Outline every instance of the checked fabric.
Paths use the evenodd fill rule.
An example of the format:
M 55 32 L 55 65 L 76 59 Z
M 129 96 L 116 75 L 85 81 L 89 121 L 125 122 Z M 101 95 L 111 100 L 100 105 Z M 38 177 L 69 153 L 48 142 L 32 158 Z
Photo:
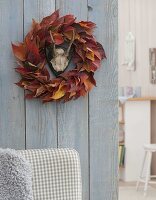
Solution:
M 34 200 L 82 200 L 82 190 L 81 177 L 80 162 L 78 153 L 74 150 L 70 149 L 41 149 L 39 150 L 23 150 L 19 152 L 31 163 L 31 164 L 33 172 L 33 190 Z

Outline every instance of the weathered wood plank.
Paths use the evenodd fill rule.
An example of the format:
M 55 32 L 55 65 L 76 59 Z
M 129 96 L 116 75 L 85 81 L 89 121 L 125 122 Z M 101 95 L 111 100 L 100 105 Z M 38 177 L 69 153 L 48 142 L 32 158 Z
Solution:
M 32 101 L 26 101 L 26 147 L 29 148 L 37 148 L 56 147 L 57 145 L 57 132 L 56 113 L 56 105 L 55 103 L 51 103 L 43 105 L 40 101 L 34 100 Z M 25 0 L 24 3 L 24 29 L 25 35 L 30 28 L 32 18 L 36 19 L 37 20 L 41 20 L 43 17 L 48 15 L 55 11 L 55 0 L 50 0 L 46 1 L 42 0 L 34 0 L 36 1 L 29 0 Z
M 58 146 L 61 147 L 69 147 L 74 148 L 79 152 L 81 161 L 82 171 L 83 193 L 83 198 L 84 200 L 88 200 L 89 198 L 89 173 L 88 169 L 89 165 L 88 160 L 88 99 L 87 97 L 74 101 L 63 104 L 58 104 Z M 56 8 L 60 9 L 61 14 L 68 14 L 70 13 L 75 15 L 78 19 L 79 20 L 87 20 L 87 0 L 72 1 L 72 0 L 65 1 L 61 0 L 57 0 L 56 3 Z
M 11 47 L 11 41 L 15 42 L 23 39 L 23 1 L 19 0 L 1 0 L 0 3 L 0 47 L 1 51 L 0 68 L 0 147 L 8 147 L 18 149 L 23 149 L 25 146 L 25 117 L 24 102 L 24 98 L 23 91 L 14 84 L 14 83 L 18 81 L 19 77 L 14 70 L 17 64 L 13 55 Z
M 89 107 L 90 143 L 90 200 L 113 200 L 117 199 L 117 189 L 118 175 L 117 173 L 118 169 L 117 152 L 118 142 L 117 138 L 118 122 L 118 92 L 117 94 L 118 89 L 117 62 L 118 62 L 117 55 L 118 44 L 117 43 L 118 32 L 117 25 L 117 0 L 98 0 L 98 4 L 96 0 L 88 0 L 89 10 L 89 20 L 93 21 L 97 24 L 97 28 L 95 34 L 97 38 L 103 45 L 106 51 L 107 61 L 103 62 L 101 69 L 97 72 L 95 76 L 97 81 L 97 87 L 90 93 L 89 98 Z

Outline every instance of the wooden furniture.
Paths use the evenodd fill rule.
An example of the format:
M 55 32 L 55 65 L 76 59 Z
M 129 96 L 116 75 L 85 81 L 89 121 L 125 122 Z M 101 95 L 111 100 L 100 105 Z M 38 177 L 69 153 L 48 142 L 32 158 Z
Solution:
M 124 118 L 125 138 L 124 142 L 126 151 L 125 155 L 125 159 L 124 168 L 120 168 L 120 178 L 125 181 L 136 181 L 138 177 L 140 168 L 141 168 L 142 158 L 143 160 L 144 154 L 143 145 L 151 142 L 151 102 L 156 100 L 156 97 L 141 97 L 139 98 L 134 98 L 130 99 L 125 103 L 124 108 Z
M 149 183 L 152 184 L 156 184 L 156 181 L 151 181 L 151 178 L 156 178 L 156 175 L 152 175 L 152 177 L 150 172 L 151 170 L 152 159 L 152 155 L 155 151 L 156 153 L 156 144 L 147 144 L 149 145 L 144 145 L 144 152 L 145 150 L 144 156 L 143 163 L 142 163 L 140 175 L 138 179 L 136 189 L 138 190 L 140 182 L 144 182 L 145 183 L 144 188 L 144 195 L 146 195 L 147 189 Z M 144 174 L 144 168 L 145 170 L 145 177 Z M 147 162 L 147 166 L 145 166 L 146 164 L 146 160 Z

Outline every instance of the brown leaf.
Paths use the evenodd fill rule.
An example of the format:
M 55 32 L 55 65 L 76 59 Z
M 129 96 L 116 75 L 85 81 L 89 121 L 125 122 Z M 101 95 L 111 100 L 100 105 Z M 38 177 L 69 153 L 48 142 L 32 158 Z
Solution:
M 63 43 L 64 41 L 62 34 L 58 33 L 54 33 L 53 36 L 54 40 L 56 45 L 59 45 Z
M 106 58 L 106 55 L 103 47 L 98 41 L 97 44 L 97 49 L 101 56 L 101 60 L 102 59 Z
M 62 98 L 65 94 L 65 92 L 66 92 L 64 87 L 62 86 L 64 85 L 60 85 L 59 88 L 54 94 L 51 98 L 55 100 Z
M 38 88 L 37 88 L 36 92 L 35 97 L 37 97 L 46 92 L 46 88 L 42 85 Z
M 35 65 L 39 64 L 39 63 L 41 60 L 40 56 L 39 49 L 37 46 L 35 41 L 33 41 L 28 43 L 27 44 L 27 52 L 28 50 L 27 61 L 28 61 L 34 64 Z
M 90 49 L 88 47 L 86 54 L 86 56 L 89 60 L 94 61 L 95 60 L 94 56 L 94 52 Z
M 67 15 L 65 16 L 64 17 L 64 27 L 65 27 L 69 26 L 75 22 L 76 18 L 75 19 L 74 15 Z
M 17 58 L 22 61 L 25 61 L 26 59 L 26 49 L 24 44 L 22 43 L 21 42 L 18 46 L 13 44 L 12 42 L 12 48 L 13 52 L 16 57 Z
M 59 10 L 57 10 L 49 16 L 46 17 L 42 19 L 41 24 L 40 22 L 41 27 L 44 27 L 53 23 L 59 16 Z
M 78 23 L 81 25 L 79 26 L 81 26 L 88 29 L 88 28 L 91 29 L 95 28 L 96 26 L 96 24 L 90 21 L 82 21 Z

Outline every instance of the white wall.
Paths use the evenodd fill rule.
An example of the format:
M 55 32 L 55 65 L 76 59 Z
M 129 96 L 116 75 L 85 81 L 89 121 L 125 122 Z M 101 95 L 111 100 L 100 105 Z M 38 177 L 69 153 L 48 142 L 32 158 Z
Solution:
M 119 22 L 119 87 L 124 86 L 122 87 L 129 86 L 141 86 L 142 90 L 142 96 L 156 96 L 156 85 L 150 84 L 149 73 L 149 48 L 156 48 L 156 0 L 118 0 L 119 4 L 119 18 L 118 16 Z M 126 35 L 130 31 L 135 35 L 136 39 L 136 71 L 127 71 L 126 66 L 122 66 L 124 54 L 124 42 Z M 151 134 L 151 142 L 156 144 L 156 100 L 152 103 Z M 156 174 L 156 157 L 154 155 L 152 168 L 152 172 Z M 129 13 L 130 10 L 130 15 Z
M 156 0 L 119 0 L 119 86 L 142 86 L 142 96 L 152 96 L 156 95 L 156 85 L 152 85 L 149 80 L 149 48 L 154 47 L 156 48 Z M 124 43 L 125 37 L 130 30 L 136 37 L 136 71 L 131 72 L 126 70 L 126 66 L 122 65 L 124 54 Z M 129 13 L 130 10 L 130 15 Z

